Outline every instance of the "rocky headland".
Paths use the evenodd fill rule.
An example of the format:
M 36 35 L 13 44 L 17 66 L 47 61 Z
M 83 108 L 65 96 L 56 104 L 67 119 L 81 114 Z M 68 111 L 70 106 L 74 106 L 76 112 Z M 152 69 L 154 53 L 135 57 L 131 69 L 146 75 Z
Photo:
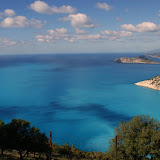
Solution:
M 151 64 L 160 64 L 160 63 L 153 60 L 143 55 L 141 56 L 131 58 L 127 57 L 122 57 L 114 60 L 114 62 L 121 63 L 136 63 Z
M 154 77 L 148 80 L 146 80 L 135 83 L 135 85 L 140 86 L 141 86 L 154 89 L 156 90 L 160 90 L 160 75 L 155 77 Z

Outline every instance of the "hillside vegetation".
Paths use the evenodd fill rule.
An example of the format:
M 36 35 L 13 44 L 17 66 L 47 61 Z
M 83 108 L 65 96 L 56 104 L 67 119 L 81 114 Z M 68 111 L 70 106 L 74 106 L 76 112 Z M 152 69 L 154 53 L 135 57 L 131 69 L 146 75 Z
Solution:
M 111 139 L 109 143 L 109 149 L 106 153 L 98 152 L 91 152 L 81 151 L 74 146 L 75 145 L 69 146 L 67 143 L 61 146 L 56 144 L 57 143 L 52 144 L 50 149 L 49 140 L 45 134 L 40 132 L 38 128 L 30 126 L 30 123 L 21 119 L 13 119 L 11 123 L 5 124 L 0 120 L 0 142 L 1 156 L 0 160 L 5 160 L 3 159 L 11 160 L 20 159 L 30 160 L 34 159 L 49 160 L 50 152 L 51 154 L 52 160 L 111 160 L 115 159 L 115 138 Z M 148 116 L 142 115 L 134 117 L 129 121 L 125 122 L 120 122 L 119 126 L 115 128 L 115 137 L 117 136 L 118 141 L 117 146 L 117 160 L 145 160 L 149 159 L 154 160 L 159 160 L 160 156 L 160 123 L 155 119 Z
M 155 77 L 154 77 L 150 79 L 142 81 L 135 83 L 135 85 L 141 86 L 154 89 L 156 90 L 160 90 L 160 75 Z
M 140 56 L 131 58 L 127 57 L 122 57 L 114 60 L 114 62 L 121 63 L 139 63 L 154 64 L 160 64 L 159 62 L 154 61 L 151 59 L 143 55 Z

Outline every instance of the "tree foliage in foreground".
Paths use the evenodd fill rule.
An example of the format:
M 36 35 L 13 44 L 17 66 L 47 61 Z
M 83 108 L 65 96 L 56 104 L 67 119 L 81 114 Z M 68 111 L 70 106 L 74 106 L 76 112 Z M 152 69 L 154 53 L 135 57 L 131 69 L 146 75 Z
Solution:
M 1 155 L 3 155 L 3 151 L 5 147 L 5 142 L 6 144 L 4 137 L 5 135 L 4 130 L 4 126 L 5 126 L 4 122 L 0 120 L 0 143 Z
M 160 123 L 156 120 L 147 116 L 141 115 L 133 118 L 130 121 L 126 122 L 120 122 L 119 126 L 115 129 L 115 136 L 116 134 L 118 138 L 117 159 L 120 160 L 144 160 L 148 159 L 155 160 L 159 160 L 160 158 Z M 109 151 L 107 153 L 109 156 L 111 160 L 114 159 L 115 143 L 115 139 L 112 139 L 110 143 Z
M 117 156 L 117 160 L 148 160 L 146 159 L 155 160 L 160 160 L 160 123 L 154 119 L 144 115 L 140 115 L 133 118 L 129 121 L 125 122 L 120 122 L 119 126 L 115 130 L 115 135 L 118 139 Z M 25 156 L 29 153 L 33 153 L 33 155 L 38 152 L 40 158 L 42 153 L 45 153 L 47 159 L 50 150 L 49 146 L 48 139 L 44 133 L 41 133 L 39 129 L 35 127 L 31 127 L 29 122 L 21 119 L 13 119 L 12 122 L 5 125 L 1 120 L 0 123 L 0 142 L 1 156 L 4 149 L 8 150 L 16 150 L 20 156 L 20 160 L 23 160 Z M 81 151 L 73 145 L 69 146 L 67 143 L 61 146 L 60 146 L 55 143 L 52 146 L 52 156 L 56 159 L 71 160 L 75 160 L 79 159 L 84 160 L 88 159 L 93 160 L 115 160 L 115 138 L 110 141 L 110 145 L 108 150 L 106 153 L 98 152 L 91 152 Z
M 1 141 L 0 141 L 1 153 L 2 151 L 1 155 L 3 155 L 3 149 L 6 149 L 17 150 L 20 156 L 20 160 L 24 160 L 22 159 L 30 152 L 37 152 L 40 154 L 41 154 L 48 151 L 45 150 L 49 148 L 48 139 L 45 134 L 40 132 L 38 128 L 32 127 L 31 127 L 29 122 L 21 119 L 13 119 L 11 122 L 5 125 L 4 123 L 0 121 L 0 136 L 1 134 L 0 140 L 3 140 Z

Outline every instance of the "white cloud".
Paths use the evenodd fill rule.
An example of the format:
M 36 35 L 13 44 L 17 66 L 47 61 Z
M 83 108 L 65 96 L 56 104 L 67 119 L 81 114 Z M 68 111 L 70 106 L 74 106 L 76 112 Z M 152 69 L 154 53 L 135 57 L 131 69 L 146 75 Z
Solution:
M 23 45 L 31 45 L 31 42 L 23 41 L 24 40 L 20 41 L 12 40 L 8 38 L 0 38 L 0 47 L 9 47 Z
M 124 40 L 119 38 L 115 36 L 111 36 L 111 37 L 106 38 L 111 41 L 124 42 Z
M 49 42 L 53 41 L 53 37 L 50 35 L 36 35 L 35 37 L 37 40 L 37 42 Z
M 64 28 L 58 28 L 54 30 L 49 30 L 45 33 L 47 34 L 40 35 L 36 35 L 35 38 L 37 41 L 38 42 L 46 42 L 51 43 L 62 40 L 60 41 L 77 42 L 83 40 L 90 41 L 105 40 L 116 41 L 120 42 L 125 41 L 120 37 L 132 37 L 133 35 L 133 33 L 132 32 L 124 31 L 116 31 L 106 30 L 101 32 L 101 34 L 86 34 L 86 32 L 82 30 L 80 30 L 76 28 L 75 30 L 77 34 L 75 35 L 69 34 L 68 30 Z
M 110 34 L 103 34 L 103 31 L 101 32 L 102 36 L 101 34 L 101 39 L 105 39 L 104 40 L 106 39 L 110 41 L 114 41 L 121 42 L 125 40 L 120 37 L 121 36 Z
M 80 28 L 75 28 L 76 34 L 74 35 L 70 34 L 67 29 L 63 28 L 58 28 L 54 30 L 49 30 L 45 33 L 47 34 L 40 35 L 36 35 L 35 38 L 37 41 L 38 42 L 45 42 L 52 43 L 57 41 L 61 41 L 76 42 L 83 40 L 90 41 L 105 40 L 116 41 L 121 42 L 125 40 L 121 38 L 124 37 L 132 37 L 133 35 L 133 33 L 128 31 L 116 31 L 108 30 L 102 31 L 98 34 L 87 34 L 87 32 L 83 30 L 78 29 Z
M 93 28 L 94 26 L 94 25 L 92 21 L 86 14 L 78 13 L 76 14 L 71 14 L 66 17 L 65 17 L 61 20 L 66 21 L 71 21 L 71 23 L 72 27 L 77 28 Z
M 101 39 L 101 35 L 99 34 L 88 34 L 86 35 L 74 35 L 70 37 L 65 37 L 67 38 L 63 39 L 69 42 L 75 42 L 81 40 L 89 40 L 90 41 L 97 40 Z
M 75 35 L 72 37 L 76 39 L 74 40 L 96 40 L 101 38 L 101 35 L 99 34 L 89 34 L 87 35 Z
M 14 16 L 17 14 L 13 11 L 15 10 L 7 9 L 4 11 L 4 15 L 9 17 Z
M 63 28 L 58 28 L 56 29 L 57 33 L 63 34 L 67 34 L 68 33 L 67 29 Z
M 36 35 L 35 38 L 37 41 L 38 42 L 49 42 L 47 43 L 55 42 L 59 40 L 65 40 L 63 41 L 73 42 L 81 40 L 96 40 L 101 39 L 101 35 L 99 34 L 93 34 L 77 35 L 70 35 L 67 29 L 63 28 L 58 28 L 54 30 L 48 30 L 46 34 L 42 35 Z
M 16 15 L 15 11 L 11 9 L 8 9 L 4 10 L 4 12 L 0 12 L 0 15 L 3 16 L 11 17 Z
M 108 3 L 97 3 L 97 7 L 100 9 L 107 11 L 111 10 L 112 6 L 107 4 Z
M 128 31 L 114 31 L 110 30 L 106 30 L 101 32 L 103 34 L 104 34 L 114 37 L 132 37 L 133 35 L 133 33 Z
M 30 5 L 30 9 L 34 10 L 36 12 L 43 14 L 47 14 L 62 13 L 72 13 L 76 12 L 76 9 L 68 5 L 64 5 L 58 8 L 59 7 L 54 6 L 50 6 L 46 3 L 42 1 L 38 0 L 39 1 L 36 1 Z
M 144 22 L 140 24 L 139 24 L 136 26 L 139 32 L 153 32 L 158 30 L 158 26 L 155 24 L 151 22 Z
M 155 24 L 151 22 L 144 22 L 135 26 L 131 24 L 125 24 L 121 25 L 121 27 L 124 31 L 125 30 L 132 32 L 153 32 L 158 31 L 159 27 Z
M 75 32 L 78 34 L 87 34 L 87 31 L 83 30 L 78 29 L 80 28 L 75 28 Z
M 19 27 L 24 28 L 31 28 L 29 27 L 33 28 L 31 27 L 36 28 L 40 28 L 44 25 L 41 23 L 41 21 L 34 19 L 33 18 L 30 20 L 23 16 L 17 16 L 15 17 L 8 17 L 4 19 L 4 20 L 0 22 L 0 27 L 7 28 L 15 28 Z
M 75 42 L 75 38 L 71 37 L 65 37 L 64 40 L 70 42 Z
M 118 32 L 120 37 L 132 37 L 133 35 L 133 33 L 132 32 L 124 31 L 120 31 Z
M 38 42 L 52 42 L 58 40 L 63 40 L 69 36 L 68 33 L 67 29 L 63 28 L 58 28 L 55 30 L 48 30 L 46 35 L 36 35 L 35 38 L 36 38 Z
M 13 46 L 18 44 L 18 41 L 13 41 L 9 39 L 5 38 L 1 39 L 0 40 L 0 46 L 5 46 L 3 47 L 9 46 Z
M 136 32 L 137 30 L 137 29 L 134 25 L 130 24 L 124 24 L 120 26 L 122 27 L 121 28 L 125 30 L 131 31 L 132 32 Z

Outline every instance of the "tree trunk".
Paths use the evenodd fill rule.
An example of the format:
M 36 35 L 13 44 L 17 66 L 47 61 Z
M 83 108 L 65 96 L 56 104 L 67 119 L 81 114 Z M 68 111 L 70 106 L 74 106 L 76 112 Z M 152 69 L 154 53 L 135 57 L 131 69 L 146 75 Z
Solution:
M 3 148 L 1 148 L 1 156 L 3 156 Z
M 23 156 L 20 156 L 20 160 L 23 160 Z
M 39 153 L 39 160 L 41 157 L 41 153 Z
M 19 152 L 20 156 L 20 160 L 23 160 L 23 157 L 22 152 Z

